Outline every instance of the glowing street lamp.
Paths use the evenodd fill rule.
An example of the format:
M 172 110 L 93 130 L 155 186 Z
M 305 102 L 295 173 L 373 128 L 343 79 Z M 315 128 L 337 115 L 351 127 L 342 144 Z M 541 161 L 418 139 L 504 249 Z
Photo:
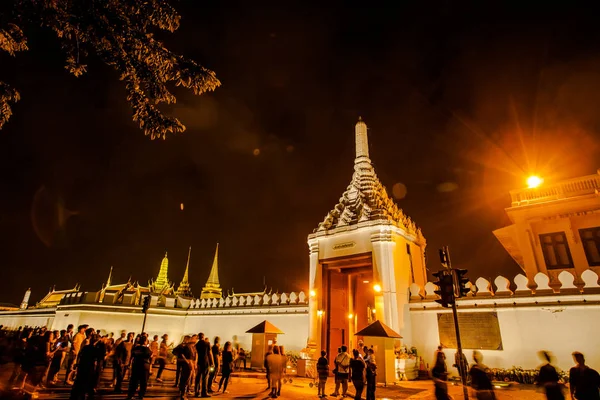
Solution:
M 324 313 L 324 311 L 322 310 L 317 310 L 317 316 L 322 317 Z
M 542 184 L 543 183 L 543 179 L 539 177 L 534 175 L 535 176 L 530 176 L 527 180 L 527 184 L 530 189 L 536 188 Z
M 349 314 L 348 315 L 348 319 L 351 319 L 355 316 L 351 313 Z
M 316 291 L 314 290 L 310 290 L 309 295 L 311 298 L 316 296 Z
M 375 284 L 373 287 L 373 288 L 376 293 L 380 293 L 382 290 L 381 286 L 379 284 Z

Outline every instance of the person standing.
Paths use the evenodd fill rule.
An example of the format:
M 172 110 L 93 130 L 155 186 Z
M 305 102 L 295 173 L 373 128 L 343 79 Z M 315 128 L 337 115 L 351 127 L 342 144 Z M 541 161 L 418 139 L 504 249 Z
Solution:
M 190 348 L 192 356 L 192 368 L 190 377 L 190 385 L 188 393 L 195 394 L 197 398 L 199 396 L 195 392 L 194 387 L 191 383 L 197 382 L 196 377 L 198 374 L 198 365 L 197 367 L 198 359 L 198 353 L 196 347 L 199 340 L 197 334 L 191 336 L 188 346 Z
M 153 341 L 149 343 L 149 348 L 151 352 L 152 356 L 150 364 L 150 375 L 154 374 L 153 373 L 153 366 L 156 361 L 158 357 L 159 349 L 160 345 L 159 341 L 159 337 L 158 335 L 154 335 L 153 337 Z
M 163 381 L 161 377 L 166 365 L 166 360 L 168 356 L 168 336 L 169 335 L 165 334 L 162 336 L 162 340 L 159 346 L 158 354 L 157 359 L 159 366 L 156 377 L 156 381 L 162 383 Z
M 240 369 L 243 362 L 243 367 L 244 371 L 247 367 L 246 360 L 246 354 L 245 350 L 241 347 L 240 347 L 237 358 L 238 364 L 238 369 L 239 367 Z
M 600 400 L 600 376 L 597 371 L 585 365 L 585 359 L 583 354 L 577 351 L 572 353 L 573 358 L 577 365 L 571 368 L 569 374 L 570 389 L 571 397 L 578 400 Z
M 358 349 L 353 349 L 353 358 L 350 362 L 350 374 L 352 382 L 355 388 L 355 400 L 361 400 L 365 384 L 365 371 L 366 365 Z
M 68 341 L 63 341 L 59 343 L 59 344 L 57 349 L 53 352 L 51 360 L 47 378 L 47 382 L 52 384 L 56 383 L 57 376 L 64 359 L 68 351 Z
M 447 381 L 448 374 L 444 356 L 442 352 L 438 352 L 437 355 L 437 359 L 435 364 L 431 371 L 432 379 L 434 383 L 434 392 L 436 400 L 449 400 Z
M 204 333 L 199 333 L 198 336 L 199 339 L 196 345 L 197 355 L 197 367 L 195 383 L 195 388 L 196 396 L 200 395 L 202 398 L 206 398 L 210 397 L 207 391 L 207 383 L 209 370 L 210 366 L 214 366 L 214 362 L 212 358 L 211 346 L 205 339 Z
M 546 351 L 540 351 L 538 354 L 541 359 L 545 362 L 539 369 L 537 380 L 537 385 L 543 389 L 548 400 L 564 400 L 565 398 L 562 385 L 556 368 L 551 363 L 551 355 Z
M 74 336 L 71 345 L 71 350 L 68 357 L 67 366 L 64 383 L 65 385 L 69 384 L 70 385 L 74 383 L 68 379 L 73 369 L 73 365 L 76 361 L 79 352 L 85 339 L 86 339 L 85 332 L 89 325 L 81 325 L 78 328 L 78 332 Z
M 194 361 L 192 358 L 192 352 L 189 343 L 191 340 L 191 336 L 186 335 L 182 343 L 176 348 L 174 352 L 177 356 L 177 362 L 179 366 L 180 364 L 179 387 L 180 399 L 185 399 L 187 395 L 188 386 L 190 383 L 191 372 L 194 367 Z
M 349 370 L 350 360 L 350 356 L 347 352 L 347 347 L 345 346 L 341 346 L 339 354 L 336 357 L 334 362 L 335 366 L 335 390 L 333 396 L 339 396 L 339 392 L 340 384 L 342 387 L 342 397 L 345 397 L 347 392 L 348 386 Z
M 223 386 L 223 393 L 228 393 L 227 388 L 229 381 L 230 376 L 233 371 L 234 363 L 234 358 L 232 350 L 232 344 L 228 340 L 225 344 L 222 354 L 222 367 L 221 378 L 218 390 L 219 392 Z
M 210 370 L 208 381 L 208 390 L 207 388 L 208 393 L 213 393 L 213 383 L 219 371 L 220 361 L 221 363 L 221 356 L 220 339 L 217 335 L 214 339 L 214 343 L 211 349 L 212 354 L 214 362 L 214 366 Z
M 122 393 L 122 383 L 125 377 L 126 373 L 129 369 L 130 360 L 131 356 L 131 351 L 133 347 L 133 341 L 135 334 L 131 331 L 127 336 L 126 340 L 122 341 L 117 345 L 115 349 L 114 360 L 114 365 L 116 378 L 115 393 Z
M 457 369 L 458 372 L 462 382 L 466 382 L 466 379 L 468 371 L 468 361 L 464 353 L 460 352 L 460 355 L 458 351 L 455 354 L 455 362 L 453 366 Z
M 267 384 L 268 386 L 266 390 L 270 390 L 271 388 L 270 372 L 268 362 L 267 364 L 267 360 L 268 356 L 272 354 L 272 346 L 269 346 L 265 355 L 265 357 L 263 363 L 266 372 L 266 376 Z
M 78 353 L 78 359 L 76 360 L 77 368 L 77 374 L 71 391 L 70 398 L 72 400 L 82 400 L 86 398 L 86 394 L 90 398 L 94 397 L 97 380 L 97 366 L 100 361 L 96 344 L 99 339 L 98 334 L 91 334 L 88 340 L 89 344 L 85 345 Z
M 367 352 L 366 365 L 366 373 L 367 385 L 366 400 L 375 400 L 377 368 L 374 351 L 371 347 Z
M 326 397 L 325 390 L 326 383 L 329 375 L 329 362 L 326 357 L 326 353 L 323 349 L 321 352 L 321 357 L 318 359 L 316 368 L 317 368 L 318 377 L 319 381 L 318 386 L 318 396 L 322 398 Z
M 152 351 L 146 346 L 148 340 L 145 336 L 141 336 L 131 352 L 131 375 L 128 390 L 128 399 L 132 399 L 139 385 L 138 398 L 143 399 L 146 392 L 150 371 L 152 356 Z
M 494 400 L 496 399 L 490 375 L 490 369 L 482 363 L 483 357 L 479 351 L 473 351 L 473 358 L 475 363 L 471 368 L 469 372 L 471 379 L 471 386 L 476 390 L 476 398 L 479 400 Z
M 287 361 L 288 361 L 287 357 L 285 353 L 284 347 L 280 345 L 279 348 L 279 352 L 281 359 L 281 367 L 280 378 L 278 382 L 277 395 L 278 396 L 280 396 L 283 383 L 282 382 L 283 377 L 287 372 Z
M 282 363 L 282 359 L 279 353 L 279 346 L 274 345 L 272 349 L 272 353 L 267 356 L 265 361 L 268 367 L 270 382 L 270 386 L 271 390 L 270 395 L 271 398 L 277 398 L 278 385 L 281 378 Z

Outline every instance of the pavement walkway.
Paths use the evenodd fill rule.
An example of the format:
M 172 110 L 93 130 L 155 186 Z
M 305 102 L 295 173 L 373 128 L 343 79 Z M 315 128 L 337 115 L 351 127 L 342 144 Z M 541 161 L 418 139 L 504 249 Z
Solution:
M 228 389 L 229 393 L 212 395 L 217 399 L 269 399 L 264 374 L 239 372 L 232 376 Z M 406 381 L 398 384 L 385 387 L 381 386 L 377 388 L 376 397 L 381 400 L 404 399 L 434 400 L 432 381 Z M 280 399 L 317 399 L 317 388 L 310 379 L 291 376 L 286 378 L 284 382 Z M 166 370 L 163 376 L 165 382 L 159 383 L 151 377 L 146 399 L 178 399 L 178 390 L 173 387 L 174 379 L 174 372 Z M 507 389 L 497 390 L 497 400 L 542 400 L 546 397 L 536 391 L 533 386 L 516 384 Z M 110 386 L 112 370 L 107 370 L 105 374 L 95 399 L 126 399 L 126 394 L 115 394 Z M 39 399 L 69 399 L 70 387 L 62 385 L 45 389 L 39 392 Z M 17 391 L 8 389 L 0 393 L 0 399 L 21 399 Z M 450 393 L 455 400 L 463 400 L 462 387 L 450 385 Z M 326 387 L 326 393 L 331 394 L 334 390 L 334 380 L 330 378 Z M 354 393 L 353 387 L 350 383 L 347 399 L 354 398 Z M 329 395 L 328 399 L 335 399 Z M 128 387 L 126 382 L 124 388 Z M 469 397 L 474 399 L 474 395 Z

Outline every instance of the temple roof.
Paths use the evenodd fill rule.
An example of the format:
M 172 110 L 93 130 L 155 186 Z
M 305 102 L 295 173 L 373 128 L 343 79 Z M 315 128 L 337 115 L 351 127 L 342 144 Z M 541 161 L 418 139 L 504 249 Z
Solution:
M 379 337 L 392 338 L 403 338 L 399 334 L 389 327 L 383 323 L 381 321 L 377 320 L 360 331 L 355 334 L 355 336 Z
M 245 332 L 248 333 L 266 333 L 283 334 L 285 333 L 271 323 L 266 320 L 265 320 L 247 331 Z
M 328 213 L 323 221 L 318 226 L 314 232 L 326 231 L 341 227 L 358 224 L 362 222 L 373 221 L 387 221 L 403 229 L 408 233 L 416 236 L 417 242 L 425 244 L 425 240 L 420 230 L 410 218 L 406 216 L 403 212 L 388 195 L 386 190 L 380 181 L 369 158 L 367 128 L 366 124 L 360 118 L 355 127 L 356 155 L 354 166 L 354 172 L 350 183 L 340 198 L 338 204 Z

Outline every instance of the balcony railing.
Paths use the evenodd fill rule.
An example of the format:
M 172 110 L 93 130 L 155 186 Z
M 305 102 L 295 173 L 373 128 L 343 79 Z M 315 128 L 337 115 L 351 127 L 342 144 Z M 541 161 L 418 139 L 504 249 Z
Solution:
M 537 188 L 530 188 L 510 191 L 513 207 L 534 204 L 580 196 L 590 194 L 597 194 L 600 189 L 600 175 L 596 174 L 567 180 L 551 184 L 543 184 Z

